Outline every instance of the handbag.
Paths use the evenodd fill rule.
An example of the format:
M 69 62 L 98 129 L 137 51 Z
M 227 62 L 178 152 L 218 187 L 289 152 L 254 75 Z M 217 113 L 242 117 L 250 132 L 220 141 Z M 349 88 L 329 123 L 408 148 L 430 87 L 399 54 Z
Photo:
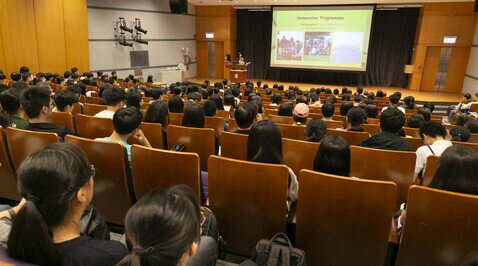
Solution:
M 186 147 L 185 146 L 184 144 L 176 144 L 178 145 L 174 145 L 171 150 L 172 151 L 180 152 L 184 152 Z

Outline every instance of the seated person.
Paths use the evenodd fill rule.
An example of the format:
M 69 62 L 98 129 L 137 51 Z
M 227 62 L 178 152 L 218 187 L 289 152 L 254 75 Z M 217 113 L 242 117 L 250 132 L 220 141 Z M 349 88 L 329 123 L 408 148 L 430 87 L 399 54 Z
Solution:
M 421 125 L 419 132 L 420 136 L 422 139 L 424 146 L 419 147 L 416 152 L 415 176 L 423 176 L 423 172 L 426 166 L 427 157 L 432 155 L 439 156 L 453 143 L 445 139 L 447 135 L 446 129 L 441 123 L 435 122 L 426 122 Z
M 376 105 L 373 104 L 369 104 L 365 106 L 365 110 L 367 114 L 367 118 L 371 118 L 376 119 L 378 118 L 378 109 Z
M 73 110 L 75 105 L 78 101 L 78 95 L 73 92 L 66 90 L 61 90 L 56 93 L 54 97 L 54 101 L 56 106 L 53 110 L 53 112 L 64 112 L 71 113 Z
M 183 113 L 184 111 L 184 103 L 181 97 L 177 95 L 172 95 L 174 96 L 170 96 L 168 100 L 168 104 L 169 112 L 174 113 Z
M 128 138 L 132 136 L 143 146 L 151 148 L 151 146 L 149 142 L 140 129 L 138 129 L 143 119 L 142 113 L 138 109 L 134 107 L 126 107 L 128 108 L 123 108 L 116 111 L 113 117 L 113 122 L 114 130 L 112 134 L 108 137 L 102 138 L 97 138 L 96 140 L 108 142 L 114 142 L 122 144 L 126 148 L 129 162 L 131 162 L 131 145 L 127 143 Z
M 355 96 L 354 97 L 353 102 L 353 106 L 356 107 L 363 103 L 363 95 L 357 95 Z
M 234 113 L 234 117 L 238 126 L 238 129 L 233 133 L 244 134 L 248 135 L 252 126 L 256 119 L 257 114 L 257 110 L 252 102 L 248 102 L 246 103 L 238 106 L 235 111 Z
M 309 108 L 307 104 L 303 103 L 298 103 L 294 108 L 293 112 L 293 116 L 294 124 L 292 125 L 303 125 L 306 123 L 309 112 Z
M 155 101 L 162 101 L 163 93 L 164 95 L 164 90 L 162 88 L 158 87 L 153 87 L 151 91 L 152 100 L 149 102 L 150 104 L 154 102 Z
M 389 97 L 390 106 L 387 106 L 382 108 L 382 112 L 386 110 L 390 107 L 396 107 L 402 112 L 405 114 L 406 111 L 405 110 L 403 107 L 399 107 L 398 104 L 400 100 L 400 98 L 399 94 L 395 93 Z
M 319 94 L 315 93 L 314 93 L 310 95 L 310 102 L 309 107 L 315 107 L 319 108 L 322 107 L 322 103 L 321 103 Z
M 466 126 L 464 125 L 468 122 L 468 118 L 467 114 L 463 113 L 456 113 L 454 117 L 453 116 L 452 124 L 458 126 Z
M 415 113 L 413 113 L 406 121 L 406 126 L 410 128 L 420 128 L 423 123 L 425 122 L 425 118 L 424 117 L 421 113 L 417 112 Z
M 330 174 L 338 175 L 348 177 L 350 170 L 350 149 L 349 145 L 345 139 L 339 136 L 327 136 L 321 142 L 317 153 L 315 157 L 314 164 L 314 171 Z
M 188 101 L 184 102 L 184 106 L 187 108 L 192 105 L 198 103 L 201 99 L 201 95 L 197 92 L 192 92 L 187 94 L 187 100 Z
M 134 107 L 138 109 L 141 109 L 141 105 L 143 104 L 142 96 L 143 97 L 141 92 L 135 89 L 129 89 L 127 94 L 126 105 L 128 107 Z
M 380 124 L 381 132 L 376 134 L 365 140 L 360 143 L 359 146 L 371 148 L 390 150 L 413 151 L 412 146 L 406 141 L 401 139 L 401 138 L 398 134 L 401 130 L 403 126 L 405 121 L 405 117 L 404 112 L 400 111 L 397 107 L 391 107 L 382 112 L 380 119 Z
M 341 106 L 340 107 L 340 115 L 342 116 L 346 116 L 349 110 L 353 107 L 354 107 L 352 102 L 343 102 Z
M 282 140 L 281 133 L 276 125 L 271 121 L 265 119 L 254 124 L 251 129 L 248 139 L 247 150 L 247 161 L 274 164 L 283 164 L 282 155 Z M 297 200 L 299 185 L 297 178 L 293 171 L 289 167 L 289 184 L 287 200 L 287 210 L 290 210 L 291 204 Z
M 233 112 L 236 106 L 236 104 L 234 96 L 232 94 L 228 94 L 224 96 L 224 110 L 230 113 Z
M 120 242 L 95 239 L 87 236 L 80 235 L 80 222 L 83 213 L 92 200 L 94 189 L 94 168 L 80 149 L 72 145 L 66 144 L 53 144 L 43 150 L 33 153 L 23 162 L 18 170 L 19 192 L 26 201 L 13 220 L 8 242 L 8 255 L 15 259 L 39 265 L 116 265 L 127 253 L 126 247 Z
M 0 71 L 0 93 L 8 89 L 8 85 L 7 87 L 8 82 L 6 78 L 6 75 Z
M 478 132 L 478 122 L 474 120 L 470 119 L 470 121 L 469 119 L 465 126 L 471 133 L 472 134 L 477 134 Z
M 323 117 L 322 120 L 325 121 L 333 121 L 332 117 L 333 117 L 335 110 L 334 104 L 330 103 L 324 103 L 321 108 Z
M 154 101 L 148 108 L 144 119 L 143 122 L 152 123 L 160 123 L 162 126 L 163 148 L 165 149 L 168 147 L 167 142 L 167 128 L 169 124 L 170 120 L 169 117 L 169 113 L 167 103 L 160 101 Z
M 307 123 L 305 131 L 305 134 L 307 141 L 312 142 L 320 142 L 324 137 L 326 133 L 326 124 L 320 119 L 314 118 Z
M 217 111 L 217 106 L 215 101 L 211 99 L 210 99 L 206 101 L 203 106 L 204 110 L 204 115 L 209 117 L 213 117 L 216 115 Z
M 415 107 L 415 98 L 412 96 L 408 96 L 404 98 L 404 107 L 405 109 L 409 109 L 413 110 Z
M 471 136 L 471 134 L 470 130 L 465 127 L 461 126 L 456 126 L 450 130 L 450 134 L 452 138 L 451 140 L 453 141 L 464 142 L 468 142 Z
M 117 266 L 142 265 L 161 265 L 200 265 L 211 266 L 216 265 L 217 255 L 217 248 L 215 240 L 208 236 L 201 236 L 201 227 L 205 217 L 201 214 L 200 207 L 197 197 L 191 189 L 184 185 L 178 185 L 165 189 L 156 189 L 141 198 L 128 212 L 125 219 L 125 232 L 126 242 L 130 252 Z
M 293 114 L 293 107 L 294 107 L 292 103 L 290 102 L 286 102 L 282 104 L 281 104 L 278 109 L 278 115 L 281 116 L 287 116 L 291 117 Z
M 282 97 L 280 93 L 274 93 L 271 97 L 271 104 L 270 102 L 269 106 L 279 106 L 282 102 Z
M 104 91 L 102 95 L 104 100 L 105 100 L 107 107 L 107 109 L 100 112 L 94 115 L 94 117 L 108 118 L 112 119 L 116 111 L 122 108 L 124 108 L 126 99 L 127 97 L 126 93 L 123 89 L 115 88 L 109 88 Z
M 24 91 L 21 98 L 21 104 L 23 108 L 29 119 L 29 126 L 25 129 L 33 131 L 50 132 L 56 133 L 59 137 L 63 139 L 67 134 L 74 134 L 70 130 L 63 126 L 59 126 L 49 123 L 49 122 L 54 105 L 54 103 L 50 96 L 51 90 L 46 86 L 34 86 Z
M 11 127 L 22 129 L 27 129 L 29 124 L 27 120 L 28 118 L 20 104 L 21 91 L 17 90 L 8 90 L 0 93 L 0 103 L 4 112 L 7 114 L 8 119 L 11 124 Z
M 202 106 L 198 104 L 195 104 L 190 107 L 184 111 L 184 113 L 181 126 L 186 127 L 200 128 L 204 128 L 205 122 L 205 114 L 203 106 Z M 218 155 L 220 146 L 218 137 L 215 133 L 215 154 Z
M 348 111 L 347 116 L 347 131 L 364 132 L 362 125 L 366 122 L 367 116 L 367 114 L 365 110 L 359 107 L 353 107 Z
M 435 104 L 430 102 L 426 102 L 423 104 L 423 108 L 429 109 L 430 113 L 432 114 L 434 110 L 435 106 Z

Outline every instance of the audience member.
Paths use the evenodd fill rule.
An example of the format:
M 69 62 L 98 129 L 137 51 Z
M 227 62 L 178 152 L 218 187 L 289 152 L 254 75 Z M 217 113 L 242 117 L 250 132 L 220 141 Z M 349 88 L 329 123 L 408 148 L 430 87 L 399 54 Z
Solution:
M 141 109 L 141 105 L 143 104 L 143 97 L 141 92 L 135 89 L 129 89 L 127 95 L 126 106 L 129 107 L 134 107 L 138 109 Z
M 210 100 L 213 100 L 216 104 L 217 110 L 225 110 L 224 108 L 222 99 L 219 94 L 215 94 L 210 97 Z
M 347 131 L 364 132 L 362 125 L 366 122 L 367 116 L 367 114 L 365 110 L 359 107 L 353 107 L 348 111 L 347 116 Z
M 184 103 L 181 97 L 177 95 L 172 95 L 174 96 L 170 96 L 168 100 L 168 104 L 169 112 L 174 113 L 183 113 L 184 111 Z
M 164 93 L 164 90 L 162 88 L 158 87 L 153 87 L 151 91 L 151 95 L 153 99 L 149 102 L 150 104 L 155 101 L 162 101 L 162 97 Z
M 435 106 L 434 104 L 430 102 L 426 102 L 425 104 L 424 102 L 423 108 L 427 108 L 429 109 L 431 114 L 433 113 Z
M 390 107 L 396 107 L 405 114 L 406 111 L 405 110 L 403 107 L 398 106 L 398 104 L 400 100 L 400 97 L 396 92 L 389 97 L 390 106 L 387 106 L 382 108 L 382 112 L 389 108 Z
M 244 134 L 248 135 L 255 120 L 257 115 L 257 111 L 253 104 L 254 103 L 248 102 L 246 103 L 238 106 L 235 111 L 234 113 L 234 117 L 238 126 L 238 129 L 233 133 Z
M 477 134 L 478 132 L 478 122 L 474 120 L 472 120 L 470 119 L 465 126 L 472 134 Z
M 279 106 L 282 102 L 282 97 L 280 93 L 274 93 L 271 97 L 271 104 L 270 102 L 269 106 Z
M 471 136 L 471 132 L 466 127 L 460 126 L 456 126 L 450 130 L 450 134 L 452 138 L 452 141 L 464 142 L 468 142 Z
M 320 119 L 314 118 L 307 123 L 305 131 L 305 136 L 308 142 L 320 142 L 324 137 L 326 133 L 326 126 L 324 122 Z
M 365 106 L 365 110 L 367 114 L 367 117 L 370 118 L 377 119 L 378 117 L 378 109 L 376 105 L 372 104 L 368 104 Z
M 315 157 L 314 164 L 314 171 L 330 174 L 344 176 L 348 177 L 350 170 L 350 149 L 349 145 L 346 140 L 339 136 L 326 136 L 321 142 L 317 153 Z
M 200 105 L 197 104 L 193 105 L 184 111 L 183 119 L 181 125 L 186 127 L 203 128 L 204 128 L 205 120 L 205 113 L 203 107 Z
M 424 117 L 421 113 L 417 112 L 415 113 L 413 113 L 406 121 L 406 126 L 410 128 L 420 128 L 423 123 L 425 122 L 425 118 Z
M 309 112 L 309 107 L 304 103 L 298 103 L 295 107 L 293 111 L 293 116 L 294 124 L 297 125 L 302 125 L 306 123 Z
M 323 117 L 322 120 L 325 121 L 333 121 L 332 117 L 333 117 L 335 110 L 334 104 L 328 103 L 324 103 L 321 108 Z
M 105 89 L 102 96 L 105 101 L 107 105 L 107 109 L 100 112 L 94 115 L 94 117 L 107 118 L 108 118 L 112 119 L 116 111 L 124 107 L 127 96 L 125 91 L 123 89 L 115 88 L 107 88 L 109 89 Z
M 6 75 L 4 73 L 0 73 L 0 93 L 8 89 Z
M 22 129 L 27 129 L 29 124 L 27 120 L 28 118 L 20 104 L 21 91 L 17 90 L 9 90 L 3 91 L 0 95 L 0 103 L 4 112 L 7 114 L 8 119 L 11 124 L 11 127 Z
M 350 108 L 354 107 L 352 102 L 343 102 L 340 108 L 340 115 L 342 116 L 346 116 Z
M 283 103 L 279 106 L 278 113 L 279 116 L 285 116 L 292 117 L 293 113 L 293 107 L 294 107 L 292 103 L 290 102 L 287 102 Z
M 452 124 L 458 126 L 466 126 L 464 125 L 468 122 L 468 118 L 467 114 L 463 113 L 457 113 L 453 118 Z
M 232 94 L 228 94 L 224 96 L 224 110 L 228 112 L 233 112 L 236 106 L 236 102 L 234 96 Z
M 59 90 L 54 96 L 54 101 L 56 106 L 54 107 L 53 112 L 64 112 L 71 113 L 73 110 L 75 105 L 78 101 L 78 95 L 71 91 L 67 90 Z
M 423 172 L 426 166 L 427 157 L 432 155 L 439 156 L 442 154 L 445 149 L 452 145 L 451 141 L 445 140 L 447 134 L 446 129 L 443 125 L 437 122 L 424 122 L 421 126 L 419 132 L 420 136 L 422 139 L 424 146 L 419 147 L 416 152 L 415 176 L 423 177 Z
M 322 104 L 320 100 L 320 95 L 316 93 L 312 93 L 310 97 L 310 102 L 309 107 L 314 107 L 318 108 L 322 107 Z
M 167 128 L 170 122 L 169 115 L 168 105 L 164 102 L 160 101 L 156 101 L 151 104 L 148 108 L 144 119 L 144 122 L 151 123 L 159 123 L 162 125 L 162 129 L 163 149 L 167 149 L 168 145 L 167 144 Z
M 216 115 L 217 109 L 216 101 L 212 100 L 212 98 L 211 98 L 205 102 L 203 106 L 204 110 L 204 112 L 205 116 L 212 117 Z
M 413 110 L 415 107 L 415 98 L 412 96 L 408 96 L 404 98 L 404 107 L 405 109 L 409 109 Z
M 422 114 L 426 122 L 427 121 L 431 121 L 431 113 L 430 109 L 426 108 L 422 108 L 416 113 L 418 113 Z

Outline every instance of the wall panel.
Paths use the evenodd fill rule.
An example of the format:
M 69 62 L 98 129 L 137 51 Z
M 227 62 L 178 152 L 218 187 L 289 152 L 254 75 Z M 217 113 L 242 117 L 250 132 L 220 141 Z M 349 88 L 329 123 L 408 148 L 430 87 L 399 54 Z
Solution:
M 0 69 L 5 72 L 6 72 L 5 58 L 4 54 L 3 37 L 2 38 L 1 23 L 0 26 Z M 0 0 L 1 3 L 3 0 Z M 1 4 L 0 5 L 1 7 Z
M 76 67 L 78 68 L 80 73 L 90 70 L 89 63 L 88 27 L 87 5 L 86 0 L 63 0 L 63 4 L 64 8 L 63 12 L 65 29 L 66 51 L 66 62 L 67 68 Z

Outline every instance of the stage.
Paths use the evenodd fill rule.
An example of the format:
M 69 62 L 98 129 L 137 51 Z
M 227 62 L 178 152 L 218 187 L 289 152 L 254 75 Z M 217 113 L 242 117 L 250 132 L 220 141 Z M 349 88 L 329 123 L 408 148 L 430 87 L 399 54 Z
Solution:
M 452 93 L 423 92 L 410 90 L 406 88 L 390 87 L 362 86 L 365 91 L 371 91 L 376 92 L 377 90 L 381 90 L 387 93 L 387 95 L 391 95 L 394 92 L 398 91 L 402 93 L 402 99 L 407 96 L 411 96 L 415 97 L 415 100 L 421 102 L 448 103 L 458 103 L 462 98 L 462 94 Z M 269 80 L 261 80 L 263 84 L 268 84 L 271 89 L 272 85 L 276 83 L 279 85 L 283 85 L 286 91 L 290 85 L 297 86 L 302 90 L 308 90 L 311 88 L 318 88 L 322 87 L 329 88 L 333 90 L 336 88 L 340 90 L 344 87 L 350 88 L 351 90 L 355 92 L 356 86 L 348 86 L 315 84 L 297 83 L 284 82 Z M 188 81 L 191 82 L 201 84 L 206 80 L 208 80 L 213 84 L 216 82 L 223 82 L 219 79 L 209 78 L 189 78 Z M 249 79 L 255 83 L 258 79 Z

